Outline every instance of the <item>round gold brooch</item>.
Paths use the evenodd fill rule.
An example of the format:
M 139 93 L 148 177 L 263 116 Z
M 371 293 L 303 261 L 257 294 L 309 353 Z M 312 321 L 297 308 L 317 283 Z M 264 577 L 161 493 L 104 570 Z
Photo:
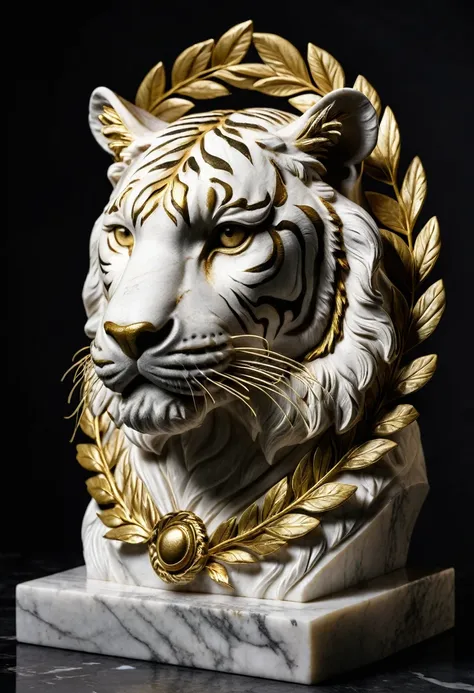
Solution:
M 208 538 L 205 526 L 201 519 L 193 513 L 188 511 L 167 514 L 158 522 L 148 543 L 149 555 L 153 569 L 162 580 L 168 583 L 177 583 L 184 584 L 192 581 L 205 566 L 208 554 Z

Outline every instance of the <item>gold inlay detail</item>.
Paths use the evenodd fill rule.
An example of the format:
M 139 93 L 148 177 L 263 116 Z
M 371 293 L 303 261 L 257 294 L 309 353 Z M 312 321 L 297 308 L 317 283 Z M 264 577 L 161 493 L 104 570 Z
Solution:
M 384 269 L 393 282 L 389 311 L 400 339 L 394 360 L 367 392 L 364 419 L 341 437 L 328 432 L 310 454 L 305 455 L 291 475 L 280 480 L 260 500 L 216 527 L 210 537 L 202 520 L 188 510 L 162 515 L 129 460 L 129 451 L 120 428 L 110 431 L 110 415 L 93 418 L 88 407 L 94 381 L 91 375 L 92 364 L 89 353 L 73 364 L 74 390 L 83 380 L 79 426 L 95 442 L 78 445 L 77 461 L 94 475 L 87 480 L 88 491 L 98 504 L 109 506 L 98 515 L 108 529 L 105 538 L 147 546 L 153 568 L 162 580 L 176 584 L 190 582 L 203 571 L 218 584 L 231 587 L 226 564 L 256 563 L 318 527 L 321 515 L 349 501 L 358 487 L 337 481 L 341 472 L 366 470 L 398 445 L 389 437 L 414 421 L 419 414 L 410 403 L 396 403 L 396 399 L 416 391 L 430 380 L 436 370 L 436 355 L 420 356 L 406 363 L 404 356 L 433 333 L 445 308 L 444 284 L 439 279 L 420 295 L 421 285 L 435 265 L 440 250 L 439 227 L 435 216 L 419 231 L 416 223 L 426 196 L 426 177 L 420 159 L 415 156 L 399 186 L 400 133 L 393 112 L 387 106 L 381 119 L 377 146 L 365 162 L 365 173 L 388 186 L 393 196 L 372 192 L 366 194 L 374 216 L 381 221 L 383 240 L 397 256 L 405 273 L 403 295 L 387 261 Z M 311 43 L 308 47 L 308 66 L 293 44 L 273 34 L 252 34 L 252 22 L 245 22 L 227 31 L 217 42 L 205 41 L 192 47 L 192 61 L 188 49 L 177 60 L 173 69 L 173 86 L 165 92 L 164 68 L 161 62 L 150 71 L 137 93 L 137 105 L 165 119 L 179 119 L 194 103 L 173 97 L 173 93 L 200 98 L 228 94 L 221 82 L 274 95 L 293 95 L 288 101 L 302 113 L 316 102 L 315 95 L 324 95 L 344 86 L 344 72 L 335 58 Z M 106 107 L 100 119 L 116 157 L 132 140 L 114 110 Z M 377 92 L 361 75 L 353 86 L 368 97 L 380 117 L 381 103 Z M 241 64 L 252 39 L 263 64 Z M 330 339 L 325 339 L 327 351 L 342 329 L 340 317 Z M 325 133 L 325 147 L 339 136 L 339 120 L 334 133 Z M 340 224 L 330 206 L 326 205 L 336 227 Z M 278 187 L 277 201 L 284 202 L 284 190 Z M 185 195 L 183 189 L 178 207 L 184 211 Z M 340 268 L 347 271 L 341 245 Z M 126 337 L 127 349 L 134 340 Z M 117 479 L 113 469 L 120 469 Z

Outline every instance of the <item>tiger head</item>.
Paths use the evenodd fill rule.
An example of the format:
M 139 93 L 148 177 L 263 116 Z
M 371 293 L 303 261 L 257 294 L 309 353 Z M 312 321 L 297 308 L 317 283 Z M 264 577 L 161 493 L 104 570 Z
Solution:
M 358 202 L 358 166 L 374 147 L 377 135 L 377 117 L 368 99 L 353 89 L 341 89 L 326 96 L 300 117 L 274 109 L 222 110 L 182 117 L 171 124 L 165 123 L 101 87 L 91 95 L 90 124 L 97 141 L 116 156 L 108 175 L 115 188 L 92 233 L 90 268 L 83 293 L 88 319 L 86 326 L 96 378 L 91 391 L 91 407 L 113 409 L 113 417 L 140 441 L 161 434 L 171 435 L 199 425 L 210 409 L 226 405 L 246 422 L 254 438 L 259 436 L 269 458 L 283 445 L 317 435 L 332 424 L 339 433 L 348 429 L 358 418 L 367 389 L 382 362 L 389 360 L 395 348 L 395 332 L 383 305 L 379 284 L 381 245 L 377 226 Z

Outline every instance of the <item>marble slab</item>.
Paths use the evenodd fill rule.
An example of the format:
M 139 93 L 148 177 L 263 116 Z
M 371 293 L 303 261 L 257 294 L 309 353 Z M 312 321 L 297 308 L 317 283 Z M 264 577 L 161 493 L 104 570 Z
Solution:
M 454 573 L 452 569 L 430 573 L 415 573 L 402 569 L 330 597 L 303 604 L 217 595 L 172 593 L 87 579 L 83 567 L 17 585 L 17 638 L 20 642 L 187 666 L 309 684 L 377 660 L 453 627 L 454 623 Z

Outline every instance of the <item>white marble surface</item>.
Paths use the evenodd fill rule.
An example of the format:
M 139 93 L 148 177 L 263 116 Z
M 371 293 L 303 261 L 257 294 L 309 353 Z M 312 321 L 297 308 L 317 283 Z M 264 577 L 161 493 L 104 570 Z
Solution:
M 454 625 L 454 571 L 450 569 L 436 573 L 416 575 L 400 570 L 331 597 L 304 604 L 215 595 L 171 593 L 146 588 L 122 586 L 85 579 L 85 571 L 83 567 L 17 585 L 17 638 L 21 642 L 134 658 L 303 683 L 316 683 L 331 676 L 379 659 L 450 628 Z
M 161 515 L 181 510 L 196 513 L 211 534 L 222 522 L 243 512 L 290 472 L 331 426 L 337 435 L 353 428 L 364 411 L 366 392 L 395 356 L 399 341 L 389 313 L 391 288 L 381 266 L 382 242 L 376 222 L 357 201 L 361 202 L 356 166 L 370 153 L 377 140 L 378 118 L 368 98 L 356 89 L 335 89 L 300 116 L 271 109 L 192 114 L 167 124 L 101 86 L 91 97 L 90 126 L 99 144 L 110 152 L 111 129 L 103 121 L 122 122 L 123 146 L 109 173 L 114 189 L 90 236 L 90 265 L 83 292 L 92 362 L 84 361 L 84 400 L 93 416 L 101 416 L 124 435 L 124 452 L 113 472 L 123 479 L 125 459 L 143 482 Z M 308 601 L 403 565 L 411 527 L 425 495 L 419 484 L 427 484 L 416 422 L 399 436 L 405 441 L 374 468 L 342 473 L 337 482 L 357 485 L 357 491 L 345 506 L 325 514 L 316 532 L 257 565 L 232 567 L 228 571 L 238 596 Z M 82 536 L 89 578 L 154 588 L 158 579 L 151 565 L 146 544 L 129 546 L 108 540 L 94 500 L 85 513 Z M 333 189 L 320 162 L 322 140 L 316 134 L 333 111 L 344 115 L 323 155 L 348 168 L 349 178 Z M 188 589 L 209 594 L 222 590 L 203 573 Z M 387 520 L 392 513 L 402 519 L 395 541 L 387 537 Z M 238 228 L 242 238 L 231 250 L 221 233 Z M 119 243 L 115 233 L 129 229 L 128 245 Z M 221 135 L 227 123 L 237 141 Z
M 320 527 L 307 537 L 294 542 L 258 564 L 227 566 L 235 596 L 306 602 L 331 594 L 405 566 L 413 527 L 428 490 L 425 464 L 418 423 L 414 423 L 393 436 L 399 446 L 387 454 L 382 462 L 367 471 L 346 472 L 338 478 L 340 482 L 359 486 L 356 494 L 344 507 L 322 516 Z M 99 506 L 92 500 L 84 517 L 82 538 L 88 577 L 127 585 L 176 590 L 176 585 L 168 585 L 159 579 L 151 566 L 146 545 L 130 545 L 104 538 L 104 526 L 98 517 Z M 227 589 L 215 583 L 204 572 L 191 583 L 178 589 L 188 592 L 227 594 Z M 144 463 L 137 458 L 134 465 L 149 489 L 154 488 L 149 460 Z M 204 513 L 202 517 L 211 533 L 218 525 Z M 266 488 L 284 476 L 289 471 L 280 469 Z M 182 485 L 174 476 L 176 488 Z

